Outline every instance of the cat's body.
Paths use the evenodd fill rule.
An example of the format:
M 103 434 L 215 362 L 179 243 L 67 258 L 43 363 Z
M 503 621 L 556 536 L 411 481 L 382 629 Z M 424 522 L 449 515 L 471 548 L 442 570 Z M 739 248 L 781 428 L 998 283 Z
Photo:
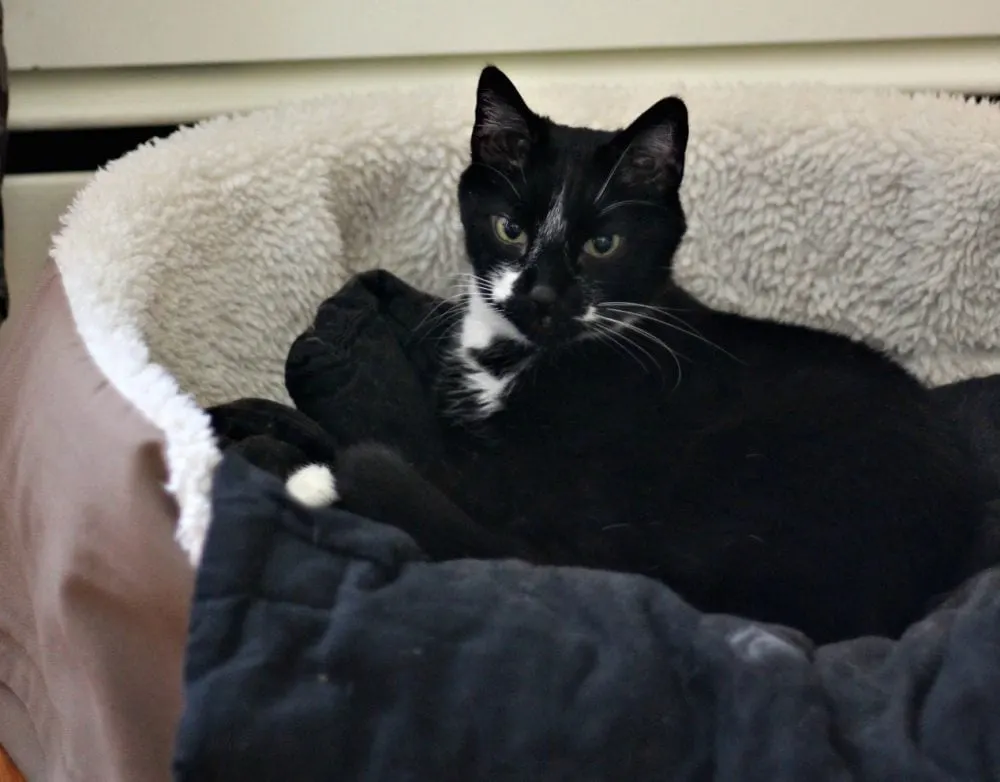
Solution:
M 680 376 L 673 355 L 650 339 L 639 340 L 645 355 L 632 347 L 634 357 L 604 342 L 583 342 L 572 350 L 541 356 L 514 380 L 501 408 L 471 429 L 462 424 L 447 429 L 448 459 L 428 477 L 476 521 L 509 532 L 533 545 L 544 560 L 645 573 L 661 579 L 699 607 L 790 624 L 821 640 L 867 633 L 896 633 L 927 608 L 929 599 L 955 585 L 957 568 L 974 537 L 983 499 L 966 447 L 936 413 L 927 391 L 909 375 L 871 349 L 834 335 L 719 314 L 690 304 L 677 294 L 686 324 L 726 352 L 669 327 L 646 321 L 642 327 L 679 354 Z
M 476 270 L 439 386 L 446 457 L 419 477 L 386 451 L 349 451 L 337 466 L 341 495 L 350 508 L 403 527 L 434 556 L 523 556 L 538 561 L 635 571 L 661 579 L 700 608 L 790 624 L 823 641 L 868 633 L 896 633 L 960 578 L 982 520 L 985 486 L 963 440 L 935 410 L 927 389 L 879 352 L 840 336 L 715 312 L 675 288 L 669 263 L 685 231 L 679 192 L 687 134 L 686 111 L 677 99 L 661 101 L 621 133 L 564 128 L 530 112 L 502 73 L 487 68 L 481 80 L 471 164 L 459 187 L 469 255 Z M 423 495 L 435 507 L 433 526 L 412 511 Z

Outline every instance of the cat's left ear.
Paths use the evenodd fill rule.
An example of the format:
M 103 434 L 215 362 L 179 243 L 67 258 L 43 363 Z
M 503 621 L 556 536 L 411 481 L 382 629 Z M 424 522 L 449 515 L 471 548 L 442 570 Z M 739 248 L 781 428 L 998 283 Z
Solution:
M 478 83 L 475 121 L 471 142 L 472 159 L 503 170 L 516 170 L 524 166 L 534 140 L 539 119 L 528 107 L 512 82 L 502 71 L 494 66 L 487 66 L 482 72 Z
M 618 133 L 610 143 L 619 158 L 615 175 L 628 185 L 651 186 L 660 190 L 679 189 L 683 177 L 686 148 L 688 139 L 688 112 L 685 104 L 680 98 L 672 96 L 659 101 L 640 115 L 632 124 Z

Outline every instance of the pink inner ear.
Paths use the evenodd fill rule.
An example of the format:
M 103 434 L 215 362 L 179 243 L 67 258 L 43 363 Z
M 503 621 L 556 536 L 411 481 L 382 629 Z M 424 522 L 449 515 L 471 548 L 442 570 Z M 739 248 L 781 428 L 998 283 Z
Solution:
M 673 165 L 675 161 L 675 141 L 673 128 L 668 125 L 660 125 L 649 129 L 643 133 L 638 146 L 643 149 L 652 157 L 664 160 L 667 165 Z
M 478 141 L 479 153 L 485 162 L 501 167 L 521 167 L 526 161 L 530 144 L 528 137 L 528 125 L 524 118 L 507 103 L 496 99 L 488 93 L 480 96 L 479 109 L 479 121 L 474 131 Z
M 527 126 L 523 118 L 507 103 L 497 100 L 495 96 L 490 93 L 486 93 L 480 97 L 480 121 L 478 132 L 484 136 L 506 132 L 513 132 L 521 134 L 527 134 Z
M 485 135 L 480 135 L 478 149 L 479 155 L 484 162 L 502 169 L 511 168 L 517 169 L 523 167 L 527 159 L 529 145 L 527 140 L 524 136 L 505 130 L 501 130 Z
M 626 163 L 622 168 L 622 176 L 625 181 L 632 184 L 652 184 L 658 186 L 666 186 L 676 177 L 677 161 L 674 130 L 670 125 L 659 125 L 642 132 L 630 146 Z

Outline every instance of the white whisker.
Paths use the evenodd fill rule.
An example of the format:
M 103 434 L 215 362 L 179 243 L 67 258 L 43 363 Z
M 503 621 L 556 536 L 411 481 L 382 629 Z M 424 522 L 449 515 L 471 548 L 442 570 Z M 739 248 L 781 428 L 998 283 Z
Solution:
M 523 200 L 520 192 L 513 184 L 509 177 L 498 169 L 488 164 L 478 161 L 474 161 L 471 165 L 476 166 L 480 166 L 496 174 L 504 180 L 520 201 Z M 526 178 L 522 169 L 522 179 Z
M 611 324 L 610 328 L 620 338 L 641 352 L 649 358 L 657 368 L 662 369 L 659 363 L 653 355 L 639 344 L 636 339 L 631 337 L 614 327 L 628 328 L 632 328 L 631 324 L 617 319 L 601 315 L 597 315 L 598 321 L 607 324 Z M 665 349 L 673 355 L 679 370 L 679 364 L 676 357 L 668 346 L 664 343 L 654 338 L 652 341 L 657 342 Z M 652 336 L 640 329 L 631 329 L 637 331 L 641 336 L 648 337 Z
M 457 275 L 459 281 L 449 284 L 449 289 L 454 292 L 441 298 L 417 324 L 412 331 L 417 332 L 422 328 L 429 330 L 450 318 L 458 318 L 462 313 L 460 305 L 468 295 L 468 280 L 476 275 L 461 273 Z M 454 309 L 448 309 L 449 305 L 454 305 Z
M 638 136 L 630 140 L 628 144 L 622 152 L 612 167 L 608 175 L 599 189 L 593 201 L 595 205 L 601 200 L 623 161 L 631 149 L 633 143 Z
M 664 313 L 683 312 L 693 311 L 689 309 L 670 308 L 658 305 L 644 304 L 635 302 L 621 301 L 604 301 L 601 306 L 610 306 L 631 307 L 641 309 L 651 310 Z
M 597 322 L 592 322 L 588 324 L 589 328 L 594 334 L 598 341 L 604 342 L 615 349 L 623 355 L 635 361 L 644 372 L 648 372 L 649 369 L 639 356 L 627 348 L 628 343 L 627 339 L 623 343 L 620 339 L 621 335 L 612 329 Z
M 613 318 L 603 315 L 599 315 L 599 317 L 628 329 L 637 333 L 648 339 L 666 350 L 672 349 L 662 340 L 647 330 L 643 329 L 630 320 Z M 610 310 L 618 314 L 622 314 L 628 317 L 632 314 L 616 310 Z
M 674 362 L 677 372 L 677 376 L 674 386 L 675 390 L 680 383 L 683 373 L 680 360 L 683 356 L 653 334 L 629 321 L 610 317 L 603 315 L 597 315 L 600 321 L 634 332 L 638 335 L 660 346 L 670 354 Z M 641 347 L 635 339 L 627 340 L 635 347 L 641 350 L 652 358 L 650 354 Z M 620 332 L 616 332 L 621 336 L 627 336 Z
M 451 302 L 441 302 L 418 323 L 414 328 L 414 332 L 418 332 L 422 329 L 429 332 L 441 325 L 457 321 L 462 317 L 463 313 L 461 306 L 457 304 L 452 308 L 444 309 L 444 306 Z M 450 336 L 447 333 L 440 336 L 445 337 Z
M 662 212 L 670 212 L 667 208 L 652 201 L 635 199 L 627 199 L 615 202 L 601 209 L 598 215 L 598 218 L 604 217 L 608 213 L 616 209 L 626 206 L 640 206 L 652 208 Z
M 718 344 L 710 340 L 694 327 L 665 308 L 659 308 L 648 305 L 642 305 L 622 302 L 623 307 L 638 307 L 645 308 L 666 316 L 678 323 L 672 323 L 644 312 L 634 312 L 623 308 L 602 304 L 602 308 L 614 313 L 621 315 L 649 320 L 688 336 L 697 340 L 739 363 L 745 363 L 736 356 Z

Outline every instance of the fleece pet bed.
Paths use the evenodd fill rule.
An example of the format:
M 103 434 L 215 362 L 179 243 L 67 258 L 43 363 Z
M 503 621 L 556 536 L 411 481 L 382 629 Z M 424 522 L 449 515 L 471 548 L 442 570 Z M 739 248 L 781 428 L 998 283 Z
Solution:
M 475 87 L 473 75 L 456 88 L 343 96 L 212 121 L 136 151 L 100 172 L 76 200 L 54 245 L 53 262 L 32 302 L 4 328 L 0 350 L 0 474 L 4 475 L 0 523 L 0 742 L 30 779 L 168 779 L 182 698 L 182 663 L 196 562 L 200 561 L 213 511 L 209 489 L 220 455 L 205 407 L 247 396 L 289 402 L 282 378 L 289 345 L 313 318 L 317 306 L 355 272 L 382 266 L 422 289 L 445 293 L 463 257 L 453 186 L 466 158 Z M 1000 286 L 1000 112 L 956 99 L 815 87 L 687 87 L 651 82 L 627 85 L 525 84 L 525 99 L 565 122 L 620 125 L 667 92 L 683 94 L 692 113 L 692 138 L 685 196 L 691 228 L 678 260 L 678 277 L 690 290 L 716 306 L 828 328 L 876 340 L 931 384 L 1000 371 L 1000 333 L 995 316 Z M 368 521 L 328 517 L 332 538 L 303 540 L 272 479 L 229 463 L 215 499 L 217 520 L 247 517 L 246 538 L 215 534 L 195 606 L 232 599 L 257 616 L 225 574 L 246 573 L 259 534 L 269 538 L 272 566 L 293 574 L 301 551 L 280 547 L 283 518 L 315 554 L 346 568 L 382 600 L 379 579 L 419 572 L 446 593 L 454 590 L 454 569 L 417 563 L 404 541 Z M 381 654 L 407 676 L 419 674 L 411 637 L 379 635 Z M 341 641 L 362 630 L 366 604 L 310 607 L 339 624 Z M 489 578 L 490 568 L 468 565 L 477 580 L 495 581 L 496 601 L 527 600 L 519 578 Z M 426 633 L 448 624 L 448 602 L 427 603 Z M 478 640 L 497 649 L 517 647 L 517 634 L 489 630 Z M 796 677 L 823 678 L 809 656 L 794 652 Z M 972 591 L 971 606 L 993 605 L 989 580 Z M 783 725 L 827 706 L 800 701 Z M 671 604 L 667 589 L 628 605 Z M 455 659 L 471 677 L 489 657 Z M 679 609 L 680 627 L 714 621 Z M 720 697 L 740 720 L 738 689 Z M 913 684 L 901 674 L 886 704 Z M 543 571 L 528 578 L 533 584 L 561 578 Z M 996 693 L 986 678 L 972 694 Z M 257 525 L 252 508 L 273 510 Z M 710 652 L 683 641 L 696 659 Z M 724 740 L 722 711 L 712 717 Z M 484 678 L 480 693 L 498 698 Z M 255 597 L 275 596 L 268 582 Z M 885 730 L 903 731 L 902 715 Z

